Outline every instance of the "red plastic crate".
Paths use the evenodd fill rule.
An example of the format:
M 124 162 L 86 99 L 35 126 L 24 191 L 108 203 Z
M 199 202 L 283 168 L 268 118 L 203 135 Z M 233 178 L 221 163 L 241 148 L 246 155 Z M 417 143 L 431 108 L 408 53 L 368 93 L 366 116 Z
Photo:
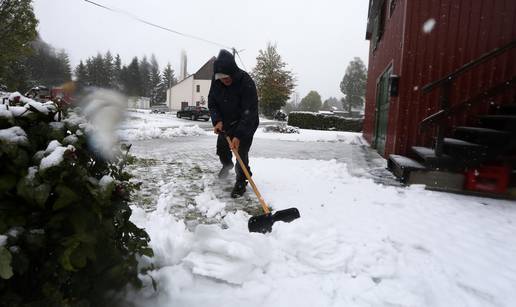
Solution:
M 501 194 L 506 193 L 508 188 L 511 169 L 511 167 L 507 166 L 482 166 L 474 169 L 470 169 L 466 171 L 465 189 L 469 190 Z

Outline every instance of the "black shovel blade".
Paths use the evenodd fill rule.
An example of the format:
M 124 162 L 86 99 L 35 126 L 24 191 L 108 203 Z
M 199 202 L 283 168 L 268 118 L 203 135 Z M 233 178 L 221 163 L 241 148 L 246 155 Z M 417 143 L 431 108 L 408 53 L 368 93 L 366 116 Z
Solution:
M 274 222 L 279 221 L 285 222 L 288 223 L 298 218 L 300 218 L 300 214 L 297 208 L 291 208 L 283 210 L 277 211 L 273 214 L 273 218 Z
M 252 232 L 266 233 L 272 231 L 272 225 L 277 221 L 287 222 L 287 223 L 292 221 L 300 217 L 300 214 L 297 208 L 288 208 L 290 209 L 280 210 L 273 214 L 270 213 L 257 216 L 253 216 L 249 219 L 248 226 L 249 231 Z

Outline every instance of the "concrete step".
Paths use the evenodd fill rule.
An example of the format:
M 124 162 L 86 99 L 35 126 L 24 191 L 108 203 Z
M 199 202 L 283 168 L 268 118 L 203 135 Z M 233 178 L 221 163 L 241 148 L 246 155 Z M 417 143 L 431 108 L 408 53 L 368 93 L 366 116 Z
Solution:
M 409 177 L 410 172 L 416 170 L 426 170 L 425 166 L 414 160 L 410 158 L 404 156 L 398 155 L 389 155 L 387 163 L 387 168 L 399 179 L 404 183 L 406 183 Z
M 426 168 L 431 169 L 459 169 L 463 166 L 458 164 L 457 163 L 456 159 L 446 154 L 444 154 L 438 157 L 435 153 L 435 150 L 432 148 L 416 146 L 411 148 L 421 162 Z
M 508 131 L 512 132 L 516 132 L 516 115 L 485 115 L 479 117 L 480 122 L 483 127 L 498 130 Z
M 479 127 L 469 127 L 461 126 L 454 129 L 454 138 L 477 144 L 482 145 L 491 146 L 502 145 L 509 141 L 511 136 L 511 132 Z
M 478 144 L 469 142 L 463 140 L 451 138 L 444 138 L 443 152 L 459 161 L 462 161 L 463 164 L 469 164 L 484 161 L 488 155 L 488 147 L 483 145 Z
M 516 104 L 503 104 L 505 105 L 500 105 L 495 108 L 495 113 L 499 115 L 516 115 Z

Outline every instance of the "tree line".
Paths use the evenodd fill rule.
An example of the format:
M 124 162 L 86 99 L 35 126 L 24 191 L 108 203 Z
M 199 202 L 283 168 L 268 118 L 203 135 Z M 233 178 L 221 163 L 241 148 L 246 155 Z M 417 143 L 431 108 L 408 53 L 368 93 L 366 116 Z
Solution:
M 151 54 L 150 61 L 145 55 L 141 59 L 134 57 L 128 65 L 123 65 L 120 57 L 117 53 L 114 57 L 109 50 L 105 55 L 98 53 L 97 55 L 80 62 L 74 71 L 76 84 L 79 89 L 91 86 L 114 89 L 123 93 L 129 96 L 137 96 L 150 97 L 151 103 L 165 102 L 166 98 L 166 89 L 177 83 L 174 71 L 169 62 L 161 72 L 159 65 L 155 56 Z

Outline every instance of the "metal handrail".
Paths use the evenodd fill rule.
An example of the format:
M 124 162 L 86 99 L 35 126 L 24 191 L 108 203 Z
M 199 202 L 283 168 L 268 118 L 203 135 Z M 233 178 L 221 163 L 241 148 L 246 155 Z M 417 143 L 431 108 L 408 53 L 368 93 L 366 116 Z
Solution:
M 498 84 L 487 91 L 483 92 L 476 96 L 472 98 L 466 100 L 458 104 L 454 105 L 450 107 L 446 110 L 442 109 L 431 115 L 422 120 L 419 125 L 421 130 L 427 127 L 432 124 L 438 123 L 443 120 L 448 116 L 454 115 L 456 113 L 466 108 L 470 108 L 483 101 L 487 98 L 491 97 L 502 91 L 512 87 L 516 85 L 516 75 L 509 80 Z
M 432 82 L 426 85 L 421 88 L 422 92 L 427 93 L 440 86 L 444 84 L 452 81 L 461 75 L 473 68 L 511 49 L 516 47 L 516 40 L 514 40 L 505 45 L 501 47 L 496 48 L 489 52 L 484 54 L 478 58 L 465 64 L 453 72 L 442 78 L 438 80 Z
M 475 67 L 515 47 L 516 47 L 516 40 L 515 40 L 501 47 L 496 48 L 474 60 L 467 63 L 458 69 L 444 77 L 428 84 L 422 87 L 422 93 L 428 93 L 439 86 L 440 90 L 439 96 L 440 110 L 424 120 L 420 124 L 422 128 L 426 128 L 424 123 L 431 121 L 438 121 L 438 127 L 435 148 L 435 153 L 438 157 L 443 154 L 444 138 L 448 128 L 448 123 L 441 119 L 443 119 L 450 115 L 453 111 L 450 106 L 452 105 L 450 101 L 452 85 L 456 78 Z

